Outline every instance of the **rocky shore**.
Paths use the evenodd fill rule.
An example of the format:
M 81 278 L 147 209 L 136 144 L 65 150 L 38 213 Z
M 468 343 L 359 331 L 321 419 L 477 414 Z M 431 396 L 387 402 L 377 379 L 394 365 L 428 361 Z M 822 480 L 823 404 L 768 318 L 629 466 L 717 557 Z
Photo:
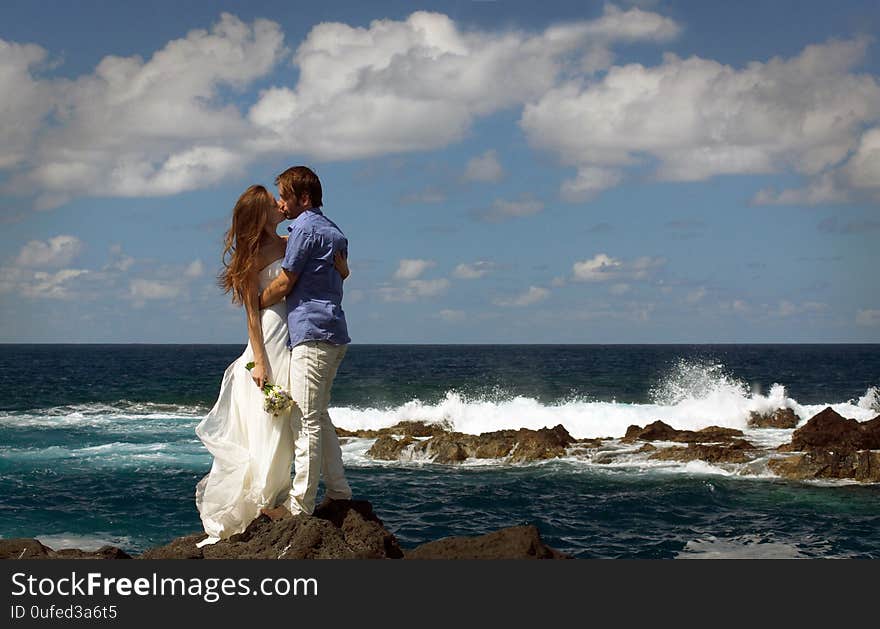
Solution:
M 761 438 L 762 431 L 785 435 L 800 422 L 791 409 L 778 409 L 765 415 L 753 413 L 749 420 L 749 439 L 743 431 L 713 425 L 696 431 L 676 429 L 661 421 L 628 428 L 623 438 L 574 439 L 561 424 L 552 428 L 507 430 L 471 435 L 450 430 L 448 426 L 418 422 L 402 422 L 387 429 L 351 432 L 338 429 L 341 439 L 363 438 L 375 440 L 366 454 L 378 460 L 420 461 L 443 464 L 459 464 L 470 459 L 490 459 L 515 463 L 580 456 L 595 464 L 609 464 L 634 455 L 648 461 L 704 461 L 743 473 L 768 472 L 792 480 L 846 480 L 868 483 L 880 483 L 880 415 L 866 422 L 844 418 L 829 406 L 792 431 L 790 441 L 774 447 L 759 444 L 774 441 Z M 261 515 L 241 534 L 200 549 L 195 545 L 206 536 L 200 532 L 179 538 L 133 557 L 121 549 L 108 545 L 93 552 L 76 549 L 54 550 L 31 538 L 0 539 L 0 559 L 333 559 L 557 559 L 568 557 L 544 544 L 535 526 L 510 527 L 477 537 L 446 538 L 403 550 L 394 535 L 386 529 L 368 501 L 335 501 L 316 510 L 313 516 L 288 516 L 277 521 Z
M 245 531 L 228 539 L 200 548 L 195 545 L 207 536 L 201 532 L 175 539 L 163 546 L 152 548 L 139 555 L 133 556 L 116 547 L 106 546 L 96 551 L 73 549 L 54 550 L 31 538 L 0 539 L 0 559 L 562 559 L 570 557 L 544 545 L 536 526 L 530 525 L 512 527 L 475 537 L 453 537 L 430 542 L 409 550 L 402 549 L 394 535 L 386 529 L 368 501 L 334 501 L 316 510 L 313 516 L 299 515 L 273 520 L 263 514 L 254 520 Z
M 791 433 L 791 441 L 775 448 L 757 445 L 748 440 L 742 430 L 712 426 L 697 431 L 679 430 L 659 420 L 642 427 L 631 425 L 622 438 L 574 439 L 561 424 L 552 428 L 507 430 L 472 435 L 453 431 L 444 425 L 410 421 L 380 430 L 338 431 L 341 438 L 361 438 L 376 440 L 365 454 L 377 460 L 426 462 L 444 464 L 456 464 L 472 459 L 495 459 L 510 464 L 573 456 L 598 464 L 612 463 L 635 453 L 643 455 L 646 460 L 687 462 L 698 460 L 713 464 L 755 464 L 780 477 L 797 480 L 830 479 L 846 479 L 861 482 L 880 482 L 880 417 L 864 422 L 844 418 L 828 407 Z M 788 430 L 795 428 L 800 420 L 790 408 L 780 408 L 766 414 L 752 413 L 747 421 L 752 437 L 765 429 Z

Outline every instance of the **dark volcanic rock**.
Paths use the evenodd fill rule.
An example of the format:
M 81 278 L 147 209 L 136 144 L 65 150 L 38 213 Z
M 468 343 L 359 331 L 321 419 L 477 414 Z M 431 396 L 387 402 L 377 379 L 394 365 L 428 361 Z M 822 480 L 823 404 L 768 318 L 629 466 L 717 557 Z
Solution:
M 104 546 L 95 551 L 85 551 L 78 549 L 67 549 L 55 550 L 42 544 L 38 540 L 29 538 L 17 538 L 0 540 L 0 559 L 131 559 L 131 556 L 120 549 L 112 546 Z
M 341 437 L 356 437 L 373 439 L 384 436 L 395 436 L 428 437 L 435 436 L 451 432 L 449 428 L 443 424 L 418 421 L 403 421 L 390 427 L 377 430 L 362 430 L 350 431 L 339 428 L 336 428 L 337 435 Z
M 379 436 L 367 454 L 375 458 L 385 460 L 395 460 L 402 457 L 429 460 L 436 463 L 459 463 L 469 458 L 506 458 L 512 462 L 534 461 L 564 456 L 568 447 L 576 442 L 561 424 L 553 428 L 505 430 L 473 435 L 457 432 L 439 431 L 429 438 L 418 441 L 407 435 L 398 439 L 389 435 Z M 404 457 L 404 451 L 408 446 L 412 447 Z
M 860 422 L 854 419 L 843 418 L 829 406 L 809 420 L 805 425 L 793 432 L 791 443 L 780 446 L 779 451 L 807 451 L 816 449 L 846 451 L 867 450 L 880 449 L 880 416 L 866 422 Z
M 402 451 L 417 441 L 408 435 L 398 439 L 390 435 L 383 435 L 378 437 L 366 454 L 377 460 L 396 460 L 400 458 Z
M 242 533 L 203 548 L 196 548 L 195 544 L 206 537 L 204 533 L 179 538 L 164 546 L 148 550 L 140 557 L 146 559 L 348 559 L 368 559 L 399 558 L 403 556 L 395 537 L 385 529 L 378 517 L 373 513 L 371 503 L 364 501 L 333 501 L 327 506 L 316 511 L 314 516 L 299 515 L 285 517 L 275 521 L 265 516 L 258 517 Z
M 843 453 L 816 450 L 803 453 L 799 453 L 779 459 L 773 459 L 768 462 L 769 468 L 775 473 L 786 478 L 797 480 L 829 478 L 834 479 L 851 479 L 862 482 L 880 482 L 880 453 L 865 450 Z
M 564 559 L 570 557 L 549 547 L 544 544 L 536 527 L 531 525 L 508 528 L 477 537 L 451 537 L 427 543 L 405 552 L 405 559 Z
M 648 458 L 655 460 L 672 460 L 681 461 L 702 460 L 711 463 L 745 463 L 753 458 L 747 453 L 755 450 L 755 446 L 749 442 L 741 439 L 724 444 L 705 444 L 691 443 L 686 447 L 671 447 L 658 450 Z
M 843 418 L 831 408 L 827 407 L 794 432 L 790 443 L 780 446 L 777 450 L 781 452 L 796 452 L 792 456 L 769 460 L 768 467 L 778 475 L 792 479 L 816 479 L 820 478 L 851 479 L 863 482 L 880 482 L 880 452 L 871 452 L 880 449 L 880 416 L 866 422 Z
M 658 420 L 641 428 L 635 425 L 629 426 L 621 442 L 630 443 L 637 440 L 648 441 L 669 441 L 689 443 L 701 443 L 727 441 L 743 436 L 743 431 L 715 426 L 709 426 L 698 431 L 682 430 L 675 429 L 663 422 Z
M 751 412 L 748 421 L 748 426 L 755 428 L 767 428 L 788 429 L 795 428 L 800 420 L 792 409 L 785 408 L 780 408 L 770 413 L 763 413 Z

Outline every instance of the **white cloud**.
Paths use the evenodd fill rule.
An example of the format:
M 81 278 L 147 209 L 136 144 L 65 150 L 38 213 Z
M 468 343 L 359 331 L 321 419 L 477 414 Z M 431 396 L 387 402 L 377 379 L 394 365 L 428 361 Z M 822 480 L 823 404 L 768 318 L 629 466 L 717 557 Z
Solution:
M 560 195 L 565 201 L 573 203 L 589 201 L 604 190 L 615 186 L 623 179 L 619 170 L 585 166 L 578 168 L 576 178 L 566 180 L 561 184 Z
M 856 317 L 856 324 L 864 326 L 880 326 L 880 310 L 870 309 L 858 309 Z
M 289 55 L 279 25 L 261 18 L 247 23 L 225 12 L 211 28 L 194 30 L 167 44 L 147 58 L 107 56 L 91 72 L 74 79 L 40 77 L 37 73 L 48 54 L 41 47 L 0 41 L 0 90 L 5 96 L 0 118 L 0 170 L 16 166 L 16 173 L 5 181 L 7 189 L 34 195 L 35 208 L 50 209 L 79 196 L 140 196 L 167 195 L 208 186 L 240 171 L 256 157 L 294 152 L 318 160 L 347 159 L 444 147 L 463 138 L 476 118 L 538 99 L 571 69 L 572 57 L 583 56 L 583 64 L 599 68 L 612 62 L 611 47 L 618 42 L 667 41 L 680 31 L 674 20 L 638 9 L 623 10 L 608 4 L 600 18 L 551 27 L 537 33 L 512 30 L 489 31 L 464 28 L 444 14 L 417 11 L 404 20 L 374 20 L 367 28 L 324 22 L 311 29 L 296 51 L 297 83 L 269 86 L 251 105 L 241 103 L 239 95 Z M 468 173 L 479 180 L 496 180 L 504 173 L 491 151 L 474 162 Z
M 499 299 L 494 302 L 496 305 L 508 307 L 522 307 L 531 305 L 544 300 L 549 296 L 550 291 L 542 287 L 530 286 L 525 292 L 515 297 L 508 299 Z
M 670 19 L 635 9 L 624 12 L 609 4 L 601 18 L 552 27 L 540 33 L 465 31 L 446 15 L 419 10 L 403 21 L 375 20 L 365 29 L 338 23 L 323 23 L 313 28 L 294 56 L 301 76 L 295 88 L 277 87 L 267 90 L 249 112 L 250 120 L 264 132 L 255 144 L 262 150 L 298 150 L 319 159 L 350 159 L 390 153 L 443 147 L 462 138 L 475 118 L 535 99 L 552 86 L 563 68 L 566 57 L 579 50 L 626 41 L 665 41 L 677 34 L 678 26 Z
M 453 276 L 460 279 L 470 280 L 482 278 L 494 270 L 496 266 L 495 263 L 487 261 L 478 261 L 470 264 L 464 263 L 458 265 L 453 272 Z
M 26 160 L 33 150 L 33 137 L 45 117 L 53 106 L 53 98 L 48 85 L 33 77 L 32 71 L 46 61 L 47 53 L 43 48 L 32 44 L 22 45 L 0 39 L 0 91 L 3 95 L 3 103 L 0 109 L 0 169 L 12 167 Z
M 628 293 L 631 289 L 630 285 L 623 283 L 619 283 L 621 284 L 616 284 L 612 286 L 608 291 L 612 294 L 618 296 Z
M 707 294 L 707 291 L 705 287 L 700 287 L 688 293 L 686 297 L 686 302 L 690 304 L 694 304 L 698 303 L 704 299 Z
M 39 80 L 38 87 L 49 95 L 33 92 L 25 105 L 40 113 L 38 122 L 31 131 L 32 136 L 42 126 L 34 141 L 36 145 L 27 159 L 33 167 L 10 183 L 15 190 L 30 186 L 42 193 L 36 204 L 44 209 L 65 202 L 70 195 L 123 196 L 165 195 L 203 187 L 239 170 L 252 155 L 242 148 L 250 126 L 222 90 L 239 91 L 265 75 L 284 55 L 283 36 L 277 23 L 259 19 L 248 25 L 231 14 L 224 14 L 210 30 L 193 30 L 184 38 L 171 41 L 150 58 L 106 56 L 91 73 L 75 79 Z M 0 112 L 0 129 L 19 118 L 18 110 Z M 41 124 L 48 111 L 40 101 L 53 103 L 57 124 Z
M 149 300 L 168 299 L 176 297 L 181 293 L 182 287 L 180 284 L 156 280 L 140 279 L 132 279 L 129 284 L 130 296 L 137 301 Z
M 436 265 L 434 261 L 430 260 L 416 259 L 401 259 L 395 272 L 393 278 L 398 279 L 413 280 L 417 278 L 426 270 Z
M 465 180 L 484 182 L 499 182 L 504 176 L 504 171 L 497 158 L 497 151 L 492 149 L 479 156 L 471 159 L 467 164 L 464 176 Z
M 488 222 L 499 222 L 515 218 L 527 217 L 541 212 L 544 208 L 543 202 L 530 198 L 526 195 L 517 200 L 496 199 L 490 208 L 486 209 L 473 210 L 473 214 L 475 217 Z
M 850 185 L 856 188 L 869 190 L 874 194 L 876 199 L 880 199 L 880 127 L 876 127 L 863 134 L 856 152 L 848 161 L 842 169 L 842 173 Z
M 829 309 L 827 304 L 819 302 L 805 302 L 800 304 L 796 304 L 788 300 L 780 300 L 774 308 L 768 308 L 768 315 L 784 318 L 800 315 L 813 315 L 825 312 Z
M 408 283 L 408 290 L 412 291 L 417 297 L 432 297 L 440 295 L 446 292 L 449 287 L 450 283 L 448 279 L 443 278 L 432 280 L 410 280 Z
M 590 194 L 615 180 L 617 171 L 642 162 L 645 156 L 658 160 L 657 177 L 677 181 L 696 181 L 723 174 L 772 173 L 789 169 L 812 176 L 844 159 L 854 147 L 864 124 L 880 116 L 880 87 L 874 77 L 850 71 L 864 57 L 868 39 L 808 46 L 795 58 L 753 62 L 741 70 L 699 57 L 683 59 L 667 53 L 662 64 L 650 68 L 636 63 L 611 68 L 601 80 L 585 83 L 572 80 L 547 91 L 540 99 L 525 106 L 520 123 L 532 146 L 556 153 L 564 164 L 577 167 L 580 173 L 563 192 Z M 603 168 L 604 177 L 582 175 L 587 168 Z
M 443 294 L 448 290 L 450 283 L 448 279 L 443 278 L 432 280 L 408 280 L 404 286 L 386 286 L 380 287 L 377 291 L 384 301 L 389 302 L 412 302 L 422 298 L 429 298 L 438 296 Z
M 187 266 L 184 272 L 184 277 L 189 278 L 196 278 L 201 276 L 204 272 L 204 266 L 201 259 L 195 260 Z
M 408 194 L 401 197 L 399 201 L 402 204 L 434 204 L 446 202 L 447 197 L 445 193 L 434 188 L 427 188 L 421 191 Z
M 83 249 L 83 243 L 77 237 L 70 235 L 60 235 L 45 241 L 31 241 L 24 245 L 15 261 L 16 265 L 24 267 L 61 267 L 69 264 Z
M 73 279 L 88 273 L 88 270 L 76 269 L 64 269 L 55 273 L 37 272 L 33 273 L 33 280 L 22 285 L 22 289 L 25 295 L 34 298 L 65 299 L 69 299 L 73 297 L 69 283 Z
M 597 282 L 626 279 L 643 280 L 649 277 L 657 270 L 665 266 L 666 258 L 645 256 L 629 260 L 623 260 L 611 257 L 604 253 L 598 253 L 593 258 L 573 263 L 573 281 L 588 282 Z
M 451 309 L 443 309 L 437 313 L 437 316 L 443 320 L 449 322 L 458 322 L 462 321 L 466 319 L 466 315 L 464 311 Z
M 603 253 L 599 253 L 591 259 L 573 263 L 573 279 L 577 281 L 607 281 L 619 276 L 622 270 L 623 266 L 622 262 Z

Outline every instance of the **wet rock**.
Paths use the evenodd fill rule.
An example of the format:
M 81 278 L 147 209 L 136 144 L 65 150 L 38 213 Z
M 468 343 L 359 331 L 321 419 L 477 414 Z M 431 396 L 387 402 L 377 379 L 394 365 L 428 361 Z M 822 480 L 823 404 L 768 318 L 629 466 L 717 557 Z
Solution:
M 196 543 L 207 537 L 203 532 L 176 539 L 164 546 L 148 550 L 139 558 L 150 559 L 367 559 L 402 558 L 403 554 L 394 535 L 385 529 L 380 519 L 375 515 L 368 501 L 333 501 L 328 506 L 317 509 L 314 516 L 290 515 L 274 521 L 264 515 L 259 516 L 242 533 L 201 548 L 196 548 Z
M 704 443 L 724 441 L 729 441 L 744 435 L 740 430 L 715 426 L 709 426 L 698 431 L 682 430 L 675 429 L 663 422 L 658 420 L 641 428 L 636 425 L 630 425 L 621 441 L 625 443 L 631 443 L 638 440 L 645 441 L 667 441 L 691 443 Z
M 367 452 L 367 455 L 379 460 L 399 460 L 404 449 L 417 442 L 412 437 L 406 436 L 398 439 L 390 435 L 383 435 L 378 438 Z
M 566 454 L 566 449 L 576 442 L 561 424 L 553 428 L 508 430 L 472 435 L 456 432 L 440 431 L 429 438 L 417 442 L 408 435 L 399 439 L 388 435 L 380 436 L 367 454 L 381 460 L 394 460 L 399 458 L 429 460 L 436 463 L 459 463 L 469 458 L 505 458 L 511 462 L 522 462 L 562 457 Z
M 438 463 L 459 463 L 467 459 L 469 455 L 469 450 L 473 448 L 473 443 L 467 438 L 470 436 L 460 433 L 445 433 L 421 442 L 415 446 L 414 451 L 420 458 Z
M 536 527 L 532 525 L 507 528 L 477 537 L 451 537 L 427 543 L 405 552 L 405 559 L 565 559 L 570 557 L 545 545 Z
M 658 450 L 648 458 L 652 460 L 672 460 L 685 462 L 695 460 L 700 460 L 712 463 L 744 463 L 754 458 L 748 454 L 755 450 L 755 446 L 749 442 L 741 439 L 724 444 L 709 444 L 691 443 L 686 447 L 671 447 Z
M 751 412 L 748 419 L 748 426 L 754 428 L 765 428 L 788 429 L 794 428 L 799 424 L 799 419 L 792 409 L 784 408 L 779 408 L 770 413 L 765 413 Z
M 390 427 L 376 430 L 362 430 L 350 431 L 336 427 L 337 435 L 341 437 L 354 437 L 374 439 L 384 436 L 393 436 L 400 437 L 404 436 L 417 437 L 430 437 L 452 432 L 450 426 L 442 423 L 418 421 L 402 421 Z
M 880 453 L 865 450 L 843 453 L 839 452 L 815 450 L 770 460 L 767 465 L 773 472 L 785 478 L 796 480 L 821 479 L 850 479 L 862 482 L 880 482 Z
M 131 556 L 120 549 L 112 546 L 104 546 L 95 551 L 86 551 L 78 549 L 68 549 L 54 550 L 35 539 L 27 538 L 15 538 L 13 539 L 0 540 L 0 559 L 131 559 Z
M 842 417 L 829 406 L 822 411 L 809 419 L 805 425 L 794 431 L 790 444 L 781 445 L 779 450 L 784 452 L 822 450 L 833 450 L 845 452 L 880 449 L 880 415 L 869 421 L 863 422 Z
M 49 558 L 49 555 L 54 552 L 51 548 L 47 547 L 35 539 L 29 538 L 13 538 L 11 539 L 0 539 L 0 559 L 36 559 Z

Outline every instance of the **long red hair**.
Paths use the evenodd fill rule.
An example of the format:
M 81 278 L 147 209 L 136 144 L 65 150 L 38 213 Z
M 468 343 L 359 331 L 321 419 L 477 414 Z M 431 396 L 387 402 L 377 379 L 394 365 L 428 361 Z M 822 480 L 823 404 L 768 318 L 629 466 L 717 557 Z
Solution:
M 225 247 L 222 258 L 224 268 L 218 276 L 218 283 L 225 293 L 232 293 L 233 303 L 243 304 L 245 293 L 250 290 L 249 279 L 257 264 L 261 240 L 267 221 L 268 211 L 276 205 L 271 194 L 262 185 L 252 185 L 240 196 L 233 209 L 232 216 L 232 224 L 225 237 Z

